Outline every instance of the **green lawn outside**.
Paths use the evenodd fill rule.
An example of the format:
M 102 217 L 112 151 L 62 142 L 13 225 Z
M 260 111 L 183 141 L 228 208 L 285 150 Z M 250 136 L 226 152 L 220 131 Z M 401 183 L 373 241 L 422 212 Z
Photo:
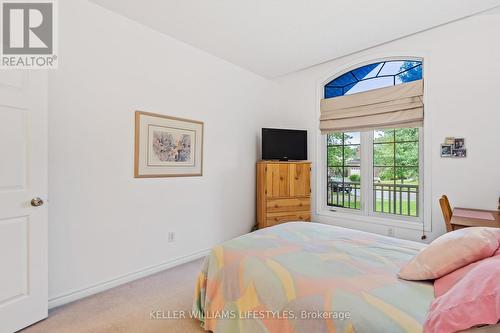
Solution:
M 419 185 L 419 181 L 405 181 L 402 183 L 398 181 L 397 180 L 396 185 Z M 394 181 L 392 180 L 382 180 L 378 182 L 373 183 L 376 185 L 378 184 L 389 185 L 393 185 L 394 183 Z
M 408 215 L 408 201 L 403 200 L 402 203 L 402 212 L 400 212 L 400 208 L 399 201 L 396 202 L 396 213 L 402 215 Z M 417 214 L 416 201 L 410 201 L 410 215 L 413 216 L 417 216 Z M 381 200 L 377 200 L 376 203 L 376 207 L 375 211 L 378 212 L 382 212 L 382 205 Z M 389 211 L 389 203 L 386 199 L 384 202 L 383 208 L 384 207 L 383 211 L 388 213 Z M 393 206 L 393 203 L 391 202 L 392 206 Z
M 355 203 L 353 198 L 355 197 L 351 196 L 351 201 L 349 204 L 347 193 L 345 196 L 345 202 L 342 206 L 342 193 L 333 192 L 333 198 L 330 199 L 332 203 L 336 204 L 337 200 L 337 195 L 340 194 L 339 201 L 339 205 L 346 208 L 360 209 L 360 203 L 359 196 Z M 408 201 L 404 200 L 402 202 L 402 213 L 399 209 L 400 207 L 399 200 L 397 200 L 396 205 L 396 213 L 403 215 L 408 215 Z M 410 201 L 410 216 L 417 216 L 417 212 L 416 201 Z M 389 202 L 386 200 L 384 200 L 383 208 L 384 206 L 383 212 L 388 213 L 394 213 L 389 211 Z M 377 200 L 375 210 L 377 212 L 382 212 L 382 204 L 381 200 Z M 393 209 L 393 202 L 391 202 L 392 207 Z

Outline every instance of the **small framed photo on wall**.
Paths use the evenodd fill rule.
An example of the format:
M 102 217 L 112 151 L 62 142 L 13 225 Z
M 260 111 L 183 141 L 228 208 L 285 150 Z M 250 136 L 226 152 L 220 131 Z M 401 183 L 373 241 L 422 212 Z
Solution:
M 441 157 L 452 157 L 453 144 L 441 144 L 441 149 L 440 153 Z
M 455 138 L 453 137 L 446 137 L 445 140 L 445 144 L 450 145 L 454 145 L 455 141 Z
M 135 111 L 135 149 L 134 174 L 135 178 L 171 177 L 202 176 L 203 154 L 203 122 L 198 121 L 139 111 Z
M 463 138 L 455 138 L 454 141 L 454 149 L 464 149 L 465 147 L 465 139 Z
M 452 154 L 453 157 L 463 158 L 467 157 L 467 153 L 466 149 L 453 149 Z
M 443 144 L 441 144 L 440 149 L 440 156 L 442 157 L 463 158 L 467 158 L 467 150 L 465 146 L 465 138 L 461 137 L 446 137 Z

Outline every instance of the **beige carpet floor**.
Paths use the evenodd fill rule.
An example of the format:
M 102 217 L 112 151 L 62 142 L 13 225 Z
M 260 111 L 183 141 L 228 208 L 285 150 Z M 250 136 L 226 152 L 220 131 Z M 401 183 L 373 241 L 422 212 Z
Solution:
M 23 333 L 101 333 L 114 332 L 137 333 L 162 333 L 173 332 L 178 333 L 205 332 L 200 326 L 199 321 L 190 318 L 182 319 L 150 319 L 151 312 L 158 310 L 166 314 L 170 311 L 180 310 L 191 311 L 194 292 L 195 281 L 203 261 L 200 259 L 109 290 L 51 310 L 48 318 L 21 331 Z

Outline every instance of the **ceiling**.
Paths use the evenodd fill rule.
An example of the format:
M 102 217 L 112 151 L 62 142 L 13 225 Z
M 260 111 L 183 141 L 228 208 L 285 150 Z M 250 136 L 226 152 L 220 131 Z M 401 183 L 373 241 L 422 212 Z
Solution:
M 416 1 L 386 0 L 184 0 L 90 0 L 93 2 L 179 40 L 268 78 L 276 77 L 390 41 L 489 9 L 500 5 L 500 0 L 422 0 Z

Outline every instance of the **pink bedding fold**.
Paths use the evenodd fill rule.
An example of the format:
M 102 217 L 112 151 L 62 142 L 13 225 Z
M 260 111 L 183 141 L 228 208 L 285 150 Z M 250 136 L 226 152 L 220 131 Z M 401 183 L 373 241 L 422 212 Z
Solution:
M 460 331 L 481 324 L 495 324 L 500 321 L 500 248 L 493 256 L 471 264 L 455 271 L 435 281 L 434 285 L 436 298 L 431 305 L 429 315 L 424 325 L 424 333 L 450 333 Z

